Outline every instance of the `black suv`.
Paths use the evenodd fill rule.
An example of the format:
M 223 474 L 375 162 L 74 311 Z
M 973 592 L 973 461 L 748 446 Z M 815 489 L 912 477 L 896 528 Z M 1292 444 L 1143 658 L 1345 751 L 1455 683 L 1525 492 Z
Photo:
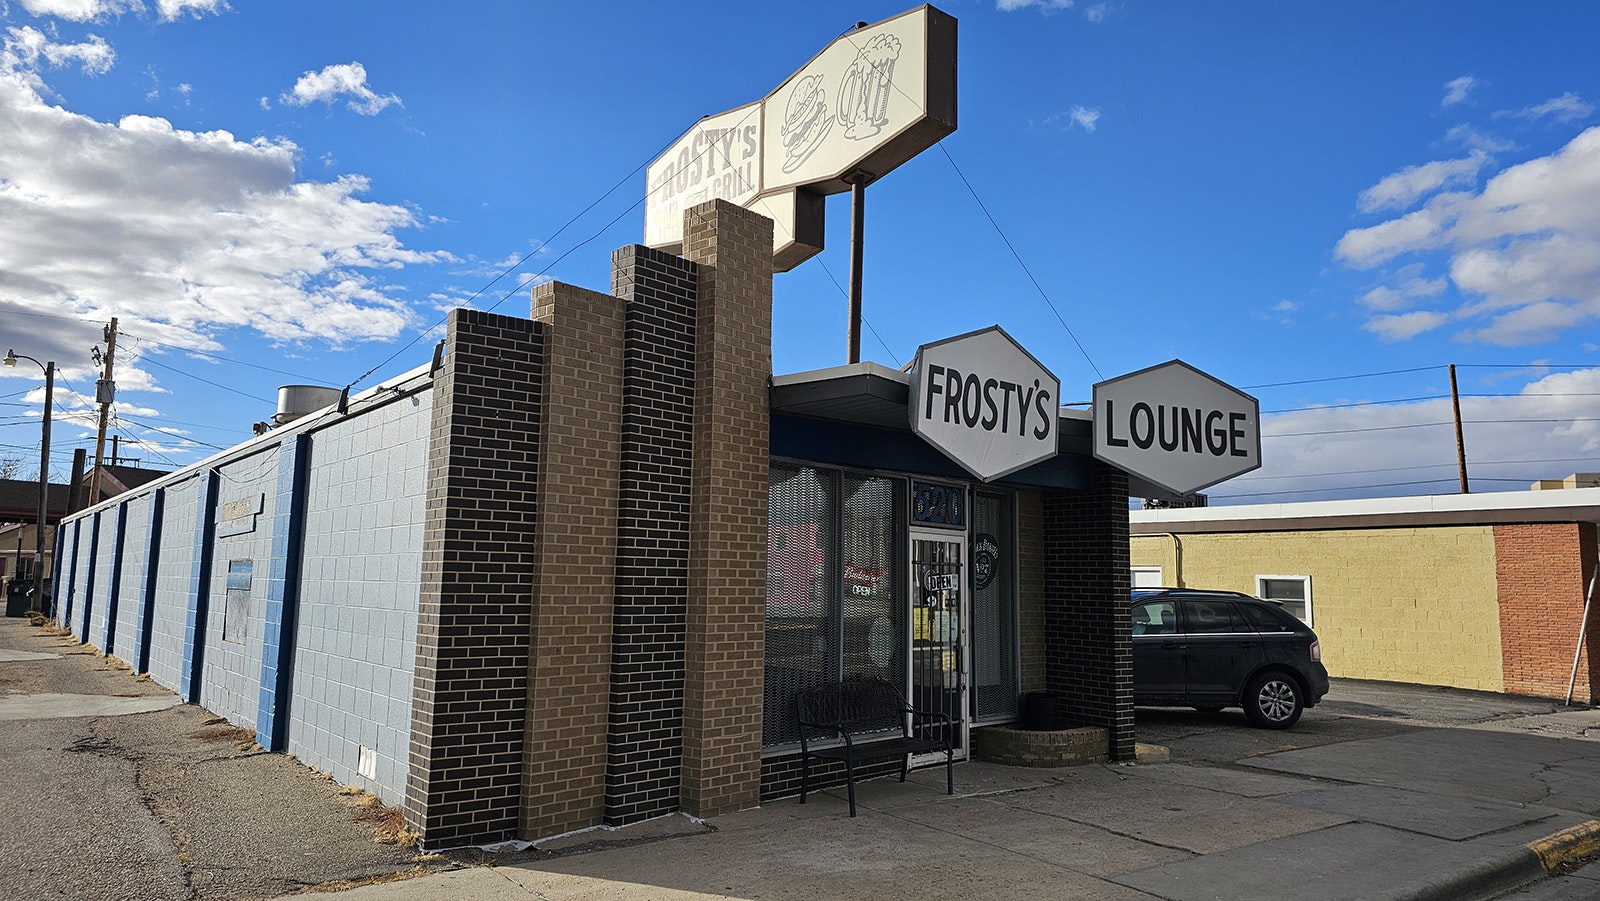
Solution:
M 1135 704 L 1155 706 L 1192 706 L 1205 712 L 1241 705 L 1251 722 L 1262 728 L 1284 729 L 1294 725 L 1306 707 L 1315 705 L 1329 691 L 1328 673 L 1321 662 L 1320 643 L 1311 628 L 1276 604 L 1236 592 L 1186 589 L 1134 589 L 1131 594 Z

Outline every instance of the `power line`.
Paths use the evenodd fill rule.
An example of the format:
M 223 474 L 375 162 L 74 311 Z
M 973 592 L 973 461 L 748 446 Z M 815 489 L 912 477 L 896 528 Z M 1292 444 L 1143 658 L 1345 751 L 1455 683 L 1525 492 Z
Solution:
M 1002 228 L 998 224 L 969 181 L 941 141 L 938 145 L 941 150 L 973 197 L 979 207 L 1039 293 L 1098 377 L 1104 382 L 1104 376 L 1033 274 Z

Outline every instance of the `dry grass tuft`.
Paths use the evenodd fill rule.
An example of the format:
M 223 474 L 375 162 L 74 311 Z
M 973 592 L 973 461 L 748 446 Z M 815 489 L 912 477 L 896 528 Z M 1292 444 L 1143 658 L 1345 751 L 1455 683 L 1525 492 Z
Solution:
M 324 893 L 340 892 L 365 886 L 383 884 L 407 880 L 428 874 L 430 871 L 419 866 L 415 866 L 409 870 L 352 880 L 336 880 L 320 884 L 312 888 L 313 892 Z
M 218 721 L 207 721 L 207 727 L 189 733 L 189 737 L 201 741 L 218 744 L 231 743 L 239 750 L 244 751 L 251 750 L 257 747 L 253 730 L 226 724 L 226 720 Z
M 357 821 L 367 824 L 373 831 L 375 840 L 381 844 L 388 844 L 410 849 L 418 847 L 418 835 L 407 827 L 402 809 L 385 806 L 379 798 L 357 787 L 345 786 L 339 793 L 352 799 Z

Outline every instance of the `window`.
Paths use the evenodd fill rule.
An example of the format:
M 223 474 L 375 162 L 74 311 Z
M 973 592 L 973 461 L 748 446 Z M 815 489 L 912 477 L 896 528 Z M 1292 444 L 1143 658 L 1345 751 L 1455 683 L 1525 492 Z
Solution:
M 1295 632 L 1300 622 L 1292 618 L 1286 611 L 1280 612 L 1269 610 L 1254 604 L 1245 604 L 1241 608 L 1249 621 L 1258 632 Z
M 251 610 L 250 600 L 253 574 L 253 560 L 234 560 L 229 562 L 226 583 L 226 601 L 223 620 L 223 640 L 230 643 L 245 644 Z
M 1130 572 L 1132 588 L 1155 588 L 1163 586 L 1163 575 L 1161 566 L 1132 566 Z
M 1295 616 L 1308 626 L 1312 625 L 1312 597 L 1310 585 L 1310 577 L 1305 575 L 1258 575 L 1256 579 L 1257 585 L 1257 596 L 1263 599 L 1279 602 L 1283 609 Z
M 1231 602 L 1219 600 L 1203 600 L 1191 599 L 1186 602 L 1188 620 L 1187 631 L 1192 634 L 1199 633 L 1246 633 L 1255 631 L 1244 620 L 1242 616 Z
M 1171 600 L 1149 602 L 1135 606 L 1132 611 L 1133 619 L 1133 635 L 1167 635 L 1176 634 L 1177 630 L 1175 605 Z
M 975 722 L 984 723 L 1015 718 L 1019 695 L 1018 643 L 1015 515 L 1013 495 L 976 491 L 972 508 L 972 534 L 967 555 L 972 562 L 971 595 L 972 712 Z

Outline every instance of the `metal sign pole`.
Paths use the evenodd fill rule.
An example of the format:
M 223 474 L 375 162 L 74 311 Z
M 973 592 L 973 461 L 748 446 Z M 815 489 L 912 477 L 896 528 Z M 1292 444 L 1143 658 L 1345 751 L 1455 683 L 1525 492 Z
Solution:
M 1576 676 L 1586 635 L 1586 629 L 1597 579 L 1600 579 L 1600 563 L 1597 563 L 1592 575 L 1586 595 L 1583 617 L 1569 681 L 1569 686 L 1565 702 L 1567 706 L 1571 705 L 1575 684 Z M 1595 700 L 1591 697 L 1591 703 Z

